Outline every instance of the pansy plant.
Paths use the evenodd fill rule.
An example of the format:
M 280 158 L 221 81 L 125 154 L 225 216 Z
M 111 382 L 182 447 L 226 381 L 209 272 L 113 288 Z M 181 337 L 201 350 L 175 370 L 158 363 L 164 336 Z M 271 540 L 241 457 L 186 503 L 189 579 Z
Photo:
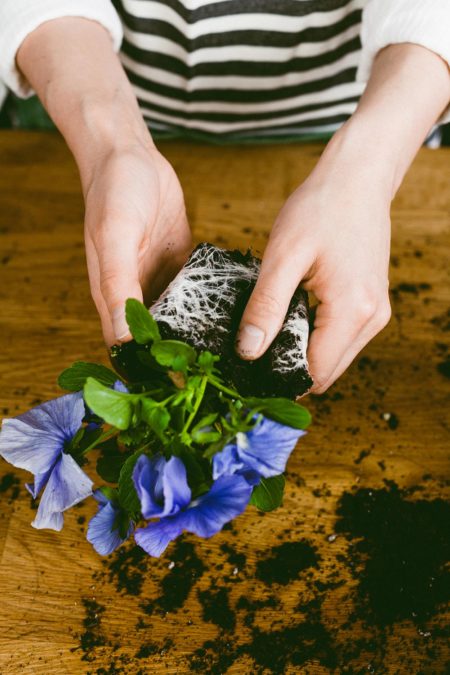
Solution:
M 61 530 L 64 511 L 92 494 L 98 503 L 98 510 L 89 523 L 86 537 L 99 554 L 108 555 L 132 535 L 139 546 L 153 556 L 160 556 L 171 541 L 186 530 L 204 538 L 219 532 L 225 524 L 243 512 L 249 503 L 266 512 L 282 505 L 285 467 L 291 452 L 310 421 L 310 415 L 304 407 L 284 398 L 246 398 L 228 384 L 221 374 L 219 357 L 207 351 L 198 351 L 185 342 L 162 338 L 158 324 L 142 303 L 130 298 L 126 304 L 126 318 L 134 341 L 112 349 L 111 358 L 115 370 L 97 364 L 76 362 L 59 376 L 59 385 L 70 393 L 43 404 L 18 417 L 4 420 L 0 434 L 0 455 L 9 462 L 34 474 L 34 483 L 27 486 L 34 499 L 41 495 L 33 526 Z M 95 450 L 96 473 L 106 484 L 94 490 L 85 466 Z

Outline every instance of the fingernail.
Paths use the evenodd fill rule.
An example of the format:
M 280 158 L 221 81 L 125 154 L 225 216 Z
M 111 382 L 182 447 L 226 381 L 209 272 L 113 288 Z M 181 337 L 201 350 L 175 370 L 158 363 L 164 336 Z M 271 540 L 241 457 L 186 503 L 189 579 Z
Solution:
M 112 319 L 113 329 L 116 340 L 121 340 L 129 335 L 129 330 L 128 325 L 126 321 L 124 309 L 120 308 L 113 311 L 112 315 Z
M 239 353 L 248 358 L 257 355 L 263 343 L 265 336 L 265 332 L 257 326 L 250 324 L 244 324 L 239 331 L 237 338 L 237 349 Z

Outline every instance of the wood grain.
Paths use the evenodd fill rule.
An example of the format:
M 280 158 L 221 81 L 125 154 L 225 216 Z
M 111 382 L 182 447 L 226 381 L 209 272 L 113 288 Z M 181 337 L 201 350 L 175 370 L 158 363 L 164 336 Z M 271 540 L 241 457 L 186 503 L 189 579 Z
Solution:
M 392 208 L 393 236 L 390 278 L 394 313 L 389 327 L 364 350 L 365 360 L 356 362 L 325 397 L 307 401 L 315 419 L 309 435 L 302 439 L 290 463 L 284 508 L 263 518 L 250 509 L 237 522 L 237 535 L 225 531 L 210 541 L 196 542 L 197 551 L 207 567 L 181 611 L 148 617 L 145 632 L 135 627 L 142 614 L 141 599 L 122 594 L 100 574 L 105 567 L 86 541 L 79 516 L 89 517 L 95 508 L 91 501 L 68 513 L 62 534 L 34 530 L 29 524 L 33 515 L 24 489 L 15 501 L 0 493 L 1 514 L 0 525 L 0 670 L 1 674 L 54 675 L 86 673 L 190 673 L 188 656 L 207 639 L 218 636 L 217 625 L 203 621 L 197 591 L 220 583 L 227 575 L 231 598 L 263 596 L 265 591 L 254 575 L 254 566 L 261 553 L 280 541 L 305 537 L 318 548 L 323 570 L 339 569 L 350 586 L 353 582 L 337 557 L 347 551 L 347 543 L 341 536 L 331 543 L 327 538 L 333 531 L 336 504 L 343 492 L 360 485 L 379 489 L 387 478 L 404 487 L 421 484 L 426 498 L 448 497 L 449 445 L 449 380 L 436 369 L 448 342 L 444 317 L 450 305 L 449 264 L 450 222 L 449 151 L 422 149 L 407 176 Z M 56 379 L 61 369 L 77 359 L 108 361 L 88 286 L 83 246 L 83 206 L 76 167 L 59 136 L 50 133 L 4 132 L 0 133 L 0 320 L 2 343 L 0 354 L 0 415 L 15 416 L 39 402 L 58 395 Z M 196 241 L 206 240 L 228 247 L 251 247 L 262 252 L 273 218 L 288 195 L 310 172 L 323 148 L 319 145 L 222 148 L 177 143 L 161 146 L 181 179 Z M 444 640 L 436 638 L 434 666 L 424 666 L 429 642 L 417 643 L 417 629 L 409 622 L 394 625 L 385 642 L 385 655 L 363 655 L 352 672 L 443 673 L 450 654 Z M 101 629 L 119 645 L 115 652 L 111 644 L 94 649 L 92 663 L 83 661 L 78 639 L 85 614 L 82 597 L 108 604 Z M 258 615 L 259 625 L 267 630 L 282 624 L 309 587 L 302 576 L 296 583 L 277 589 L 282 608 L 268 609 Z M 325 624 L 344 626 L 352 601 L 338 588 L 330 593 L 323 608 Z M 167 574 L 171 549 L 163 560 L 149 562 L 144 597 L 152 599 L 163 576 Z M 168 652 L 143 659 L 135 656 L 144 638 L 161 643 L 169 637 L 174 643 Z M 220 546 L 229 543 L 245 551 L 247 563 L 235 576 Z M 253 660 L 244 655 L 229 668 L 230 673 L 257 673 Z M 301 666 L 289 666 L 285 672 L 326 673 L 331 671 L 314 660 Z M 393 412 L 400 422 L 394 431 L 381 416 Z M 243 640 L 248 629 L 241 625 L 232 639 Z M 398 284 L 430 284 L 407 292 Z M 2 460 L 1 474 L 11 470 Z

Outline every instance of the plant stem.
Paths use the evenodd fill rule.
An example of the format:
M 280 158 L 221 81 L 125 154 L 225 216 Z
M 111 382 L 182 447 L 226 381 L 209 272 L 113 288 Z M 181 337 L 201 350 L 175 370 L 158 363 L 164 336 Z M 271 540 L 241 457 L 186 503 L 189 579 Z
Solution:
M 102 442 L 118 434 L 118 430 L 116 428 L 112 428 L 107 431 L 103 434 L 86 448 L 85 448 L 81 454 L 84 455 L 89 451 L 95 447 Z
M 194 407 L 187 420 L 181 432 L 181 435 L 185 434 L 189 428 L 197 413 L 204 396 L 206 388 L 208 381 L 208 375 L 203 375 L 199 388 L 198 393 Z
M 214 378 L 209 377 L 209 380 L 210 384 L 216 388 L 229 395 L 235 398 L 241 399 L 242 398 L 237 391 L 235 391 L 223 385 Z

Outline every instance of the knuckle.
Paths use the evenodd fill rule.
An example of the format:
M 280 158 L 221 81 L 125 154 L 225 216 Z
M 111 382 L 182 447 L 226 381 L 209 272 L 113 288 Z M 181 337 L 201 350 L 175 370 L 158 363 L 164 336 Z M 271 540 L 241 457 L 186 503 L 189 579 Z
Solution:
M 252 313 L 261 316 L 278 316 L 282 309 L 279 301 L 268 289 L 259 289 L 254 292 L 251 301 Z
M 100 276 L 100 290 L 101 294 L 106 301 L 114 299 L 117 291 L 117 275 L 114 271 L 110 270 L 102 270 Z
M 322 394 L 327 390 L 328 386 L 328 379 L 330 378 L 324 377 L 314 378 L 314 383 L 312 392 L 316 395 L 320 395 Z
M 377 329 L 381 330 L 389 323 L 392 313 L 391 306 L 389 300 L 385 299 L 378 307 L 375 317 L 375 324 Z
M 377 311 L 379 303 L 378 294 L 376 291 L 368 288 L 362 288 L 355 293 L 353 302 L 354 302 L 353 314 L 357 321 L 364 324 L 370 321 L 375 315 Z

